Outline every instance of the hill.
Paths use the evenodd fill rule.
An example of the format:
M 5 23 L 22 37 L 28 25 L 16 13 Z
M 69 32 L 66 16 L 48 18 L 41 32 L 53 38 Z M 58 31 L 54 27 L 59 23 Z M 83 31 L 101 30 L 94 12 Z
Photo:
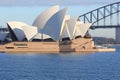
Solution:
M 112 38 L 100 37 L 93 37 L 93 39 L 96 45 L 109 44 L 120 44 L 120 42 L 119 42 Z

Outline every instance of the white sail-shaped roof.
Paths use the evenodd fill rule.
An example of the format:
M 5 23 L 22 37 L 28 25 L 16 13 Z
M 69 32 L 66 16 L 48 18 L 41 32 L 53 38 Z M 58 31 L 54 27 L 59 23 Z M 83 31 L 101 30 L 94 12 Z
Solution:
M 30 41 L 33 37 L 34 36 L 38 33 L 37 28 L 38 27 L 32 26 L 22 26 L 24 33 L 28 41 Z
M 45 34 L 43 34 L 43 39 L 46 39 L 51 38 L 49 35 Z
M 41 33 L 37 33 L 32 39 L 32 40 L 35 39 L 39 39 L 40 41 L 41 37 Z
M 74 35 L 73 34 L 73 39 L 75 39 L 75 37 L 83 35 L 82 34 L 80 30 L 79 26 L 75 26 Z
M 75 33 L 75 27 L 77 20 L 77 18 L 74 18 L 66 21 L 68 27 L 70 38 L 71 39 L 73 39 L 73 37 Z
M 75 39 L 76 36 L 79 36 L 84 37 L 86 34 L 91 25 L 90 23 L 85 23 L 78 21 L 77 22 L 77 18 L 70 19 L 70 16 L 69 15 L 65 15 L 67 9 L 65 8 L 59 11 L 57 10 L 59 10 L 59 6 L 54 6 L 50 8 L 49 8 L 42 13 L 37 17 L 33 23 L 33 26 L 30 26 L 24 23 L 20 22 L 13 21 L 11 22 L 7 22 L 9 30 L 10 30 L 10 35 L 12 35 L 11 37 L 13 41 L 17 41 L 17 40 L 21 41 L 25 39 L 26 37 L 28 41 L 31 41 L 33 39 L 46 39 L 51 38 L 56 41 L 61 40 L 64 38 L 69 37 L 71 39 Z M 34 26 L 36 27 L 33 27 Z
M 67 25 L 65 26 L 64 27 L 62 31 L 62 34 L 60 39 L 70 37 L 69 35 L 69 31 Z
M 84 24 L 80 24 L 78 25 L 81 33 L 81 37 L 84 37 L 86 34 L 88 30 L 91 26 L 93 24 L 89 23 L 82 23 Z
M 67 26 L 66 21 L 70 19 L 70 15 L 65 15 L 65 17 L 63 21 L 63 23 L 61 28 L 60 37 L 60 41 L 62 38 L 69 37 L 69 31 Z
M 37 17 L 33 23 L 33 26 L 37 26 L 38 27 L 38 31 L 41 32 L 41 31 L 44 27 L 48 20 L 57 12 L 58 12 L 59 8 L 58 4 L 57 6 L 54 6 L 49 8 L 43 12 Z
M 42 37 L 41 39 L 42 34 L 41 33 L 37 33 L 33 38 L 34 39 L 40 39 L 41 41 Z M 43 34 L 43 39 L 46 39 L 51 38 L 49 35 Z
M 64 19 L 64 17 L 66 13 L 67 8 L 65 8 L 59 11 L 50 18 L 46 24 L 43 30 L 44 33 L 51 36 L 53 40 L 54 39 L 56 41 L 58 41 L 60 36 L 61 27 Z
M 7 23 L 13 31 L 19 41 L 22 41 L 25 37 L 24 32 L 22 28 L 22 26 L 30 26 L 26 24 L 21 22 L 11 21 L 12 22 L 7 22 Z

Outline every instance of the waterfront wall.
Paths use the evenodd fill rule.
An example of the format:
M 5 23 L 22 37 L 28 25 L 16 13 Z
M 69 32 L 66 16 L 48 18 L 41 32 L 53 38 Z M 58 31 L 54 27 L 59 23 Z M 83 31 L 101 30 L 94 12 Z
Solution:
M 55 42 L 14 42 L 8 43 L 4 45 L 3 45 L 5 53 L 6 52 L 50 52 L 48 53 L 53 52 L 76 52 L 82 50 L 86 50 L 95 48 L 94 47 L 94 41 L 93 43 L 92 38 L 80 38 L 73 40 L 69 41 Z

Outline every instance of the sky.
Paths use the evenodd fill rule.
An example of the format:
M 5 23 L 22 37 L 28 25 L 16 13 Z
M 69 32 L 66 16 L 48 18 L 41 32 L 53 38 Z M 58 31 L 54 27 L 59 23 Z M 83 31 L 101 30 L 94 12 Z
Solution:
M 73 6 L 74 4 L 74 6 L 79 5 L 88 5 L 86 6 L 93 5 L 107 4 L 110 3 L 119 1 L 117 0 L 0 0 L 0 6 L 42 6 L 55 5 L 57 4 L 61 5 L 65 5 L 65 6 L 69 5 Z
M 4 27 L 8 26 L 6 24 L 7 21 L 19 21 L 24 22 L 28 24 L 32 25 L 33 22 L 36 17 L 43 11 L 49 7 L 55 5 L 60 5 L 61 7 L 62 8 L 67 7 L 68 9 L 67 14 L 70 14 L 72 18 L 73 17 L 76 17 L 81 15 L 87 12 L 95 9 L 100 7 L 111 3 L 117 2 L 120 0 L 0 0 L 0 26 L 4 26 Z M 94 36 L 102 36 L 115 38 L 115 35 L 113 33 L 116 31 L 113 29 L 100 30 L 100 29 L 98 30 L 90 30 L 90 33 Z M 103 35 L 101 32 L 101 31 L 104 33 Z

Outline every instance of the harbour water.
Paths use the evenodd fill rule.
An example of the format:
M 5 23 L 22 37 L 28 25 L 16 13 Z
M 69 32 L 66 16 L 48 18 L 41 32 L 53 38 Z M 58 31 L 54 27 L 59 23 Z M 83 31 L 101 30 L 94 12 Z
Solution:
M 114 47 L 118 50 L 115 52 L 100 52 L 94 53 L 78 54 L 70 53 L 52 54 L 15 54 L 1 53 L 0 56 L 0 80 L 120 80 L 120 47 Z

